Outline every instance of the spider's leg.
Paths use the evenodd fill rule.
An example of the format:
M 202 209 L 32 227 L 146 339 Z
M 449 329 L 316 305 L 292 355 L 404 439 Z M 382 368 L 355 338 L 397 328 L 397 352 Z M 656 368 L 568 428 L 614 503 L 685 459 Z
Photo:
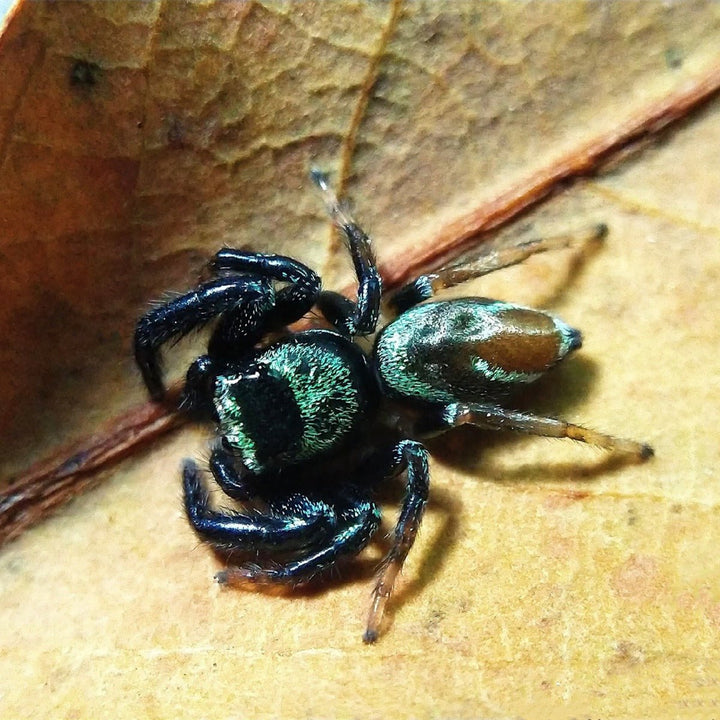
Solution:
M 351 337 L 352 318 L 357 309 L 357 304 L 339 293 L 332 291 L 322 291 L 319 295 L 317 303 L 318 308 L 322 314 L 336 329 L 347 337 Z
M 248 471 L 239 472 L 237 468 L 237 461 L 231 452 L 219 445 L 212 450 L 209 462 L 209 466 L 215 480 L 224 493 L 233 499 L 239 501 L 247 501 L 258 495 L 256 484 L 251 481 L 257 477 Z
M 539 238 L 512 245 L 489 248 L 477 256 L 428 274 L 422 275 L 401 288 L 394 294 L 389 303 L 396 312 L 400 313 L 444 290 L 455 286 L 474 278 L 489 274 L 497 270 L 521 263 L 534 254 L 585 244 L 592 241 L 603 239 L 607 233 L 607 225 L 599 224 L 589 228 L 583 232 Z
M 215 328 L 209 342 L 208 349 L 209 355 L 226 363 L 239 359 L 247 352 L 248 347 L 258 341 L 267 332 L 278 330 L 299 319 L 309 311 L 316 301 L 320 288 L 320 278 L 311 270 L 297 261 L 283 256 L 251 253 L 226 248 L 217 253 L 211 264 L 212 269 L 218 273 L 228 273 L 240 279 L 246 276 L 234 273 L 252 272 L 254 277 L 262 277 L 266 283 L 279 282 L 288 284 L 273 291 L 273 304 L 257 309 L 260 314 L 247 313 L 255 309 L 238 306 L 223 314 Z
M 318 275 L 306 265 L 286 256 L 248 252 L 228 248 L 224 248 L 217 253 L 210 264 L 211 269 L 217 274 L 236 273 L 253 275 L 288 285 L 277 290 L 274 308 L 266 320 L 269 329 L 279 328 L 298 320 L 312 308 L 320 291 L 321 281 Z
M 262 315 L 274 304 L 274 292 L 268 281 L 248 276 L 244 277 L 221 278 L 202 284 L 195 289 L 147 312 L 137 323 L 134 340 L 135 358 L 151 397 L 158 398 L 164 394 L 164 387 L 158 351 L 162 345 L 172 339 L 179 338 L 210 321 L 217 316 L 232 310 L 238 326 L 242 326 L 247 334 L 257 333 Z
M 355 303 L 348 301 L 341 313 L 337 312 L 338 307 L 329 296 L 320 298 L 320 308 L 324 311 L 324 304 L 328 310 L 328 319 L 336 326 L 338 330 L 351 337 L 369 335 L 375 331 L 378 322 L 382 292 L 382 284 L 369 237 L 356 222 L 345 207 L 340 202 L 328 184 L 326 175 L 319 171 L 313 169 L 311 176 L 323 195 L 328 212 L 335 223 L 342 231 L 351 255 L 358 283 L 357 298 Z
M 406 491 L 399 518 L 394 531 L 392 547 L 384 559 L 373 593 L 371 606 L 363 639 L 364 643 L 371 643 L 377 640 L 382 619 L 387 602 L 392 592 L 396 579 L 413 544 L 422 519 L 428 497 L 429 485 L 428 452 L 421 443 L 411 440 L 403 440 L 395 446 L 388 475 L 405 468 L 406 474 Z
M 381 518 L 380 510 L 374 502 L 360 492 L 351 492 L 346 487 L 342 493 L 338 493 L 329 500 L 314 499 L 315 503 L 327 503 L 328 508 L 332 507 L 337 519 L 337 525 L 333 530 L 328 532 L 315 543 L 306 547 L 301 554 L 281 564 L 277 563 L 262 566 L 255 563 L 229 567 L 216 577 L 222 584 L 243 584 L 249 582 L 261 584 L 298 584 L 306 582 L 336 563 L 341 556 L 356 555 L 366 546 L 379 527 Z
M 191 460 L 185 460 L 182 469 L 185 508 L 188 519 L 200 538 L 222 551 L 295 550 L 311 546 L 326 537 L 335 520 L 324 503 L 313 502 L 307 498 L 293 496 L 294 502 L 291 512 L 287 510 L 281 514 L 261 514 L 257 512 L 237 512 L 229 510 L 217 511 L 209 508 L 209 495 L 196 464 Z
M 216 362 L 208 355 L 202 355 L 192 362 L 187 371 L 180 406 L 185 411 L 200 420 L 213 418 L 214 408 L 212 401 L 213 383 L 218 370 Z
M 566 438 L 590 444 L 612 451 L 632 456 L 639 460 L 646 460 L 654 454 L 652 447 L 647 444 L 612 436 L 561 420 L 508 409 L 489 404 L 461 403 L 452 403 L 436 409 L 426 415 L 418 429 L 420 435 L 426 437 L 441 433 L 450 428 L 468 424 L 491 430 L 509 430 L 546 437 Z

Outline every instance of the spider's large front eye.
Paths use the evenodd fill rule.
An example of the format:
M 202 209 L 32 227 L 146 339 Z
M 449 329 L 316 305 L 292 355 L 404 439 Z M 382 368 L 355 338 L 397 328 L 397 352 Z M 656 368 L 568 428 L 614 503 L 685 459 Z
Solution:
M 230 376 L 218 376 L 216 383 L 215 404 L 223 435 L 234 450 L 240 454 L 244 464 L 252 471 L 259 472 L 275 459 L 294 450 L 302 437 L 304 429 L 303 421 L 291 390 L 283 378 L 277 377 L 262 366 L 255 366 L 245 372 Z

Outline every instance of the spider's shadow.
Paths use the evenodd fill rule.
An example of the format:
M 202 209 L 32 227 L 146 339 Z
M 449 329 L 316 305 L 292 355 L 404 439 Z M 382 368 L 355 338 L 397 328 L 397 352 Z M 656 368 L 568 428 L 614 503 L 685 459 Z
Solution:
M 519 433 L 486 430 L 465 426 L 435 439 L 427 444 L 436 461 L 482 479 L 504 484 L 510 487 L 521 482 L 564 483 L 572 481 L 590 481 L 626 467 L 629 460 L 620 456 L 606 453 L 588 459 L 578 447 L 578 460 L 569 462 L 542 462 L 530 468 L 526 465 L 519 465 L 511 470 L 497 468 L 481 458 L 484 452 L 499 445 L 506 446 L 524 442 L 528 439 Z M 576 358 L 565 366 L 560 368 L 525 392 L 515 405 L 519 408 L 550 416 L 565 417 L 586 397 L 597 376 L 597 367 L 591 360 Z M 420 593 L 441 568 L 447 551 L 458 541 L 458 514 L 462 500 L 452 489 L 433 486 L 431 492 L 428 511 L 442 514 L 442 524 L 435 532 L 435 541 L 424 558 L 416 580 L 400 588 L 387 611 L 386 623 L 391 624 L 395 613 L 402 604 Z M 573 491 L 573 497 L 582 497 L 585 493 Z M 563 442 L 559 438 L 552 442 Z
M 580 447 L 578 461 L 564 462 L 543 462 L 532 466 L 520 465 L 510 471 L 496 467 L 484 460 L 482 455 L 490 448 L 526 442 L 527 438 L 518 433 L 486 430 L 466 426 L 442 435 L 427 444 L 435 461 L 482 479 L 505 484 L 509 487 L 520 482 L 566 483 L 570 481 L 589 481 L 626 467 L 628 459 L 607 453 L 588 459 Z M 518 409 L 525 409 L 548 416 L 567 417 L 587 395 L 597 376 L 597 367 L 591 360 L 577 358 L 538 382 L 513 403 Z M 441 525 L 435 532 L 434 541 L 422 561 L 421 569 L 413 582 L 402 586 L 394 596 L 394 602 L 388 606 L 385 622 L 390 625 L 395 613 L 406 601 L 421 593 L 441 568 L 447 551 L 457 542 L 459 525 L 457 520 L 462 500 L 453 489 L 431 485 L 429 512 L 442 515 Z M 563 442 L 559 438 L 551 442 Z M 573 497 L 581 495 L 576 491 Z

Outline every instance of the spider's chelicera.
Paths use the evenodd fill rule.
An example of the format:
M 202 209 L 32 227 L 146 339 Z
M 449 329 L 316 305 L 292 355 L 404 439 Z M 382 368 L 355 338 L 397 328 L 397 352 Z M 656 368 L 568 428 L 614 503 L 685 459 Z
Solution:
M 546 312 L 478 297 L 430 301 L 438 290 L 519 262 L 532 254 L 568 244 L 568 239 L 540 240 L 518 245 L 418 279 L 399 291 L 391 301 L 399 315 L 380 331 L 369 354 L 356 345 L 355 338 L 374 334 L 378 322 L 382 289 L 369 238 L 335 197 L 322 172 L 311 173 L 323 195 L 330 215 L 344 234 L 359 283 L 356 301 L 322 289 L 319 276 L 308 267 L 290 257 L 222 249 L 210 263 L 216 278 L 150 311 L 137 322 L 134 354 L 150 394 L 157 399 L 165 393 L 158 353 L 161 346 L 216 318 L 206 353 L 195 360 L 187 372 L 183 396 L 183 409 L 217 423 L 222 437 L 212 451 L 208 466 L 220 489 L 239 504 L 240 510 L 213 509 L 197 463 L 186 459 L 182 471 L 186 514 L 196 533 L 234 562 L 216 576 L 220 583 L 304 583 L 345 557 L 359 554 L 380 527 L 381 513 L 373 497 L 376 487 L 390 476 L 405 475 L 405 492 L 389 550 L 380 569 L 363 638 L 367 642 L 376 641 L 386 602 L 420 525 L 429 491 L 428 454 L 422 440 L 463 424 L 583 441 L 645 460 L 653 453 L 648 445 L 609 436 L 566 422 L 504 407 L 509 392 L 540 377 L 581 345 L 580 333 Z M 290 332 L 286 327 L 305 315 L 316 306 L 333 328 Z

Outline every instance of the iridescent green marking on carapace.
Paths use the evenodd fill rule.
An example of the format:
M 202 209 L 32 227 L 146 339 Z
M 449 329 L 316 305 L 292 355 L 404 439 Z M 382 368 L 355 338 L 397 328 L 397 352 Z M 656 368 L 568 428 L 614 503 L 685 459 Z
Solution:
M 322 338 L 324 342 L 281 342 L 266 348 L 254 361 L 258 371 L 254 374 L 218 377 L 216 383 L 215 404 L 223 434 L 231 445 L 239 450 L 246 467 L 254 472 L 260 472 L 274 465 L 300 462 L 322 454 L 338 446 L 341 440 L 352 431 L 365 402 L 364 386 L 359 382 L 355 366 L 359 359 L 353 347 L 336 335 L 320 331 L 296 337 L 302 340 L 307 337 Z
M 434 403 L 452 402 L 458 397 L 481 402 L 491 394 L 506 393 L 518 385 L 533 382 L 581 344 L 580 333 L 548 313 L 507 303 L 479 298 L 462 298 L 453 300 L 424 303 L 411 308 L 401 315 L 382 332 L 377 341 L 375 350 L 377 366 L 385 391 L 392 396 Z

